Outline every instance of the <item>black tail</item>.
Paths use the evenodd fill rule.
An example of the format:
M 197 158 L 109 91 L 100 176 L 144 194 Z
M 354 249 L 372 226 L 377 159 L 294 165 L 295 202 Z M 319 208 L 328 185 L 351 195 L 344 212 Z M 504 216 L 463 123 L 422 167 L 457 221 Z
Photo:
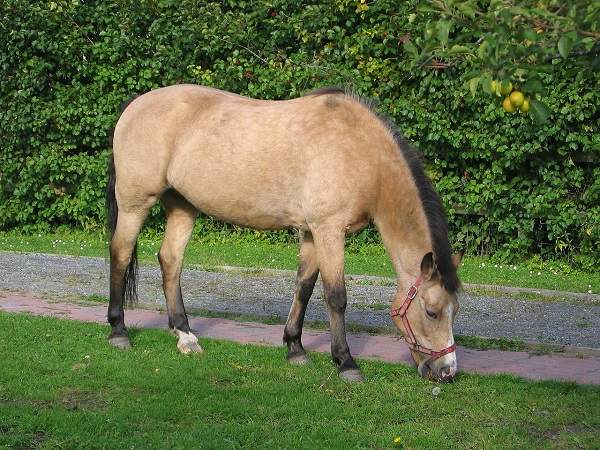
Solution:
M 116 229 L 118 214 L 118 207 L 115 194 L 115 183 L 116 179 L 114 163 L 114 157 L 111 155 L 108 167 L 108 181 L 106 191 L 107 224 L 109 235 L 109 246 L 111 245 L 113 235 Z M 138 270 L 137 247 L 137 242 L 131 256 L 131 260 L 125 272 L 123 288 L 123 298 L 126 306 L 131 306 L 137 302 L 137 284 Z M 109 252 L 112 259 L 112 253 L 109 247 Z

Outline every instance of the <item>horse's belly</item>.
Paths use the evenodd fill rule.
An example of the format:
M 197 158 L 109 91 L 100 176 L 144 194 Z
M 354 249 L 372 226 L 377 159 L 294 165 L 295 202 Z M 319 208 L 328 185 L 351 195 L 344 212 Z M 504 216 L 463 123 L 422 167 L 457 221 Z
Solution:
M 191 189 L 174 186 L 181 194 L 201 212 L 228 223 L 250 228 L 261 229 L 305 228 L 306 223 L 302 213 L 301 204 L 295 199 L 284 195 L 278 196 L 265 193 L 254 195 L 248 192 L 240 191 L 232 191 L 223 186 L 203 189 L 201 185 Z

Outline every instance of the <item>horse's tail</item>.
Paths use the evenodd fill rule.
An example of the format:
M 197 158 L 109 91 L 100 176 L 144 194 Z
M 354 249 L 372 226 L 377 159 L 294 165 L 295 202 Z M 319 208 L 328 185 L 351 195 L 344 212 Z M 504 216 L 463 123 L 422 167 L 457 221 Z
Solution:
M 109 252 L 112 259 L 112 253 L 110 249 L 112 245 L 112 239 L 116 229 L 118 216 L 118 206 L 115 193 L 116 176 L 114 160 L 114 155 L 111 154 L 108 166 L 108 181 L 106 189 L 106 202 L 107 224 L 109 239 Z M 137 285 L 138 269 L 137 242 L 133 250 L 130 261 L 127 267 L 124 275 L 123 294 L 125 305 L 131 305 L 137 303 Z M 130 103 L 129 101 L 123 105 L 122 110 Z M 112 145 L 112 136 L 111 132 L 111 147 Z

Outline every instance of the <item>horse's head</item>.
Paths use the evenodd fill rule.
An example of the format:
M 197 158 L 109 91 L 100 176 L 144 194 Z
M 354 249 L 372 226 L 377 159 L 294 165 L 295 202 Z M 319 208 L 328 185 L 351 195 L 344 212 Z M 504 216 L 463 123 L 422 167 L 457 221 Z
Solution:
M 422 377 L 435 379 L 439 381 L 451 381 L 455 376 L 457 369 L 457 365 L 453 332 L 453 323 L 459 307 L 455 292 L 449 292 L 444 286 L 432 253 L 428 253 L 423 258 L 421 264 L 421 274 L 408 291 L 399 291 L 392 304 L 392 316 L 396 326 L 403 334 L 411 350 L 412 356 Z M 453 266 L 458 267 L 461 257 L 457 255 L 452 257 Z

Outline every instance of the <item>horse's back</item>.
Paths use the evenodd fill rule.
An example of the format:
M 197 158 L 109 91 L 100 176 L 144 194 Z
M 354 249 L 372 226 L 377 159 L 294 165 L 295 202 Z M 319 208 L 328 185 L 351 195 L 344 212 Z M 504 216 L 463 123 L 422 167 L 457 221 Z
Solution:
M 344 208 L 348 216 L 355 216 L 367 207 L 365 198 L 373 196 L 376 182 L 377 152 L 373 150 L 372 137 L 361 129 L 370 118 L 364 108 L 343 108 L 344 99 L 305 97 L 284 101 L 255 100 L 215 89 L 191 85 L 178 85 L 152 91 L 136 99 L 124 112 L 115 130 L 115 166 L 128 180 L 121 190 L 151 189 L 158 194 L 168 187 L 174 188 L 200 210 L 230 222 L 259 228 L 304 227 L 309 220 L 320 220 L 320 216 L 337 214 Z M 362 196 L 357 195 L 357 190 L 362 190 Z

